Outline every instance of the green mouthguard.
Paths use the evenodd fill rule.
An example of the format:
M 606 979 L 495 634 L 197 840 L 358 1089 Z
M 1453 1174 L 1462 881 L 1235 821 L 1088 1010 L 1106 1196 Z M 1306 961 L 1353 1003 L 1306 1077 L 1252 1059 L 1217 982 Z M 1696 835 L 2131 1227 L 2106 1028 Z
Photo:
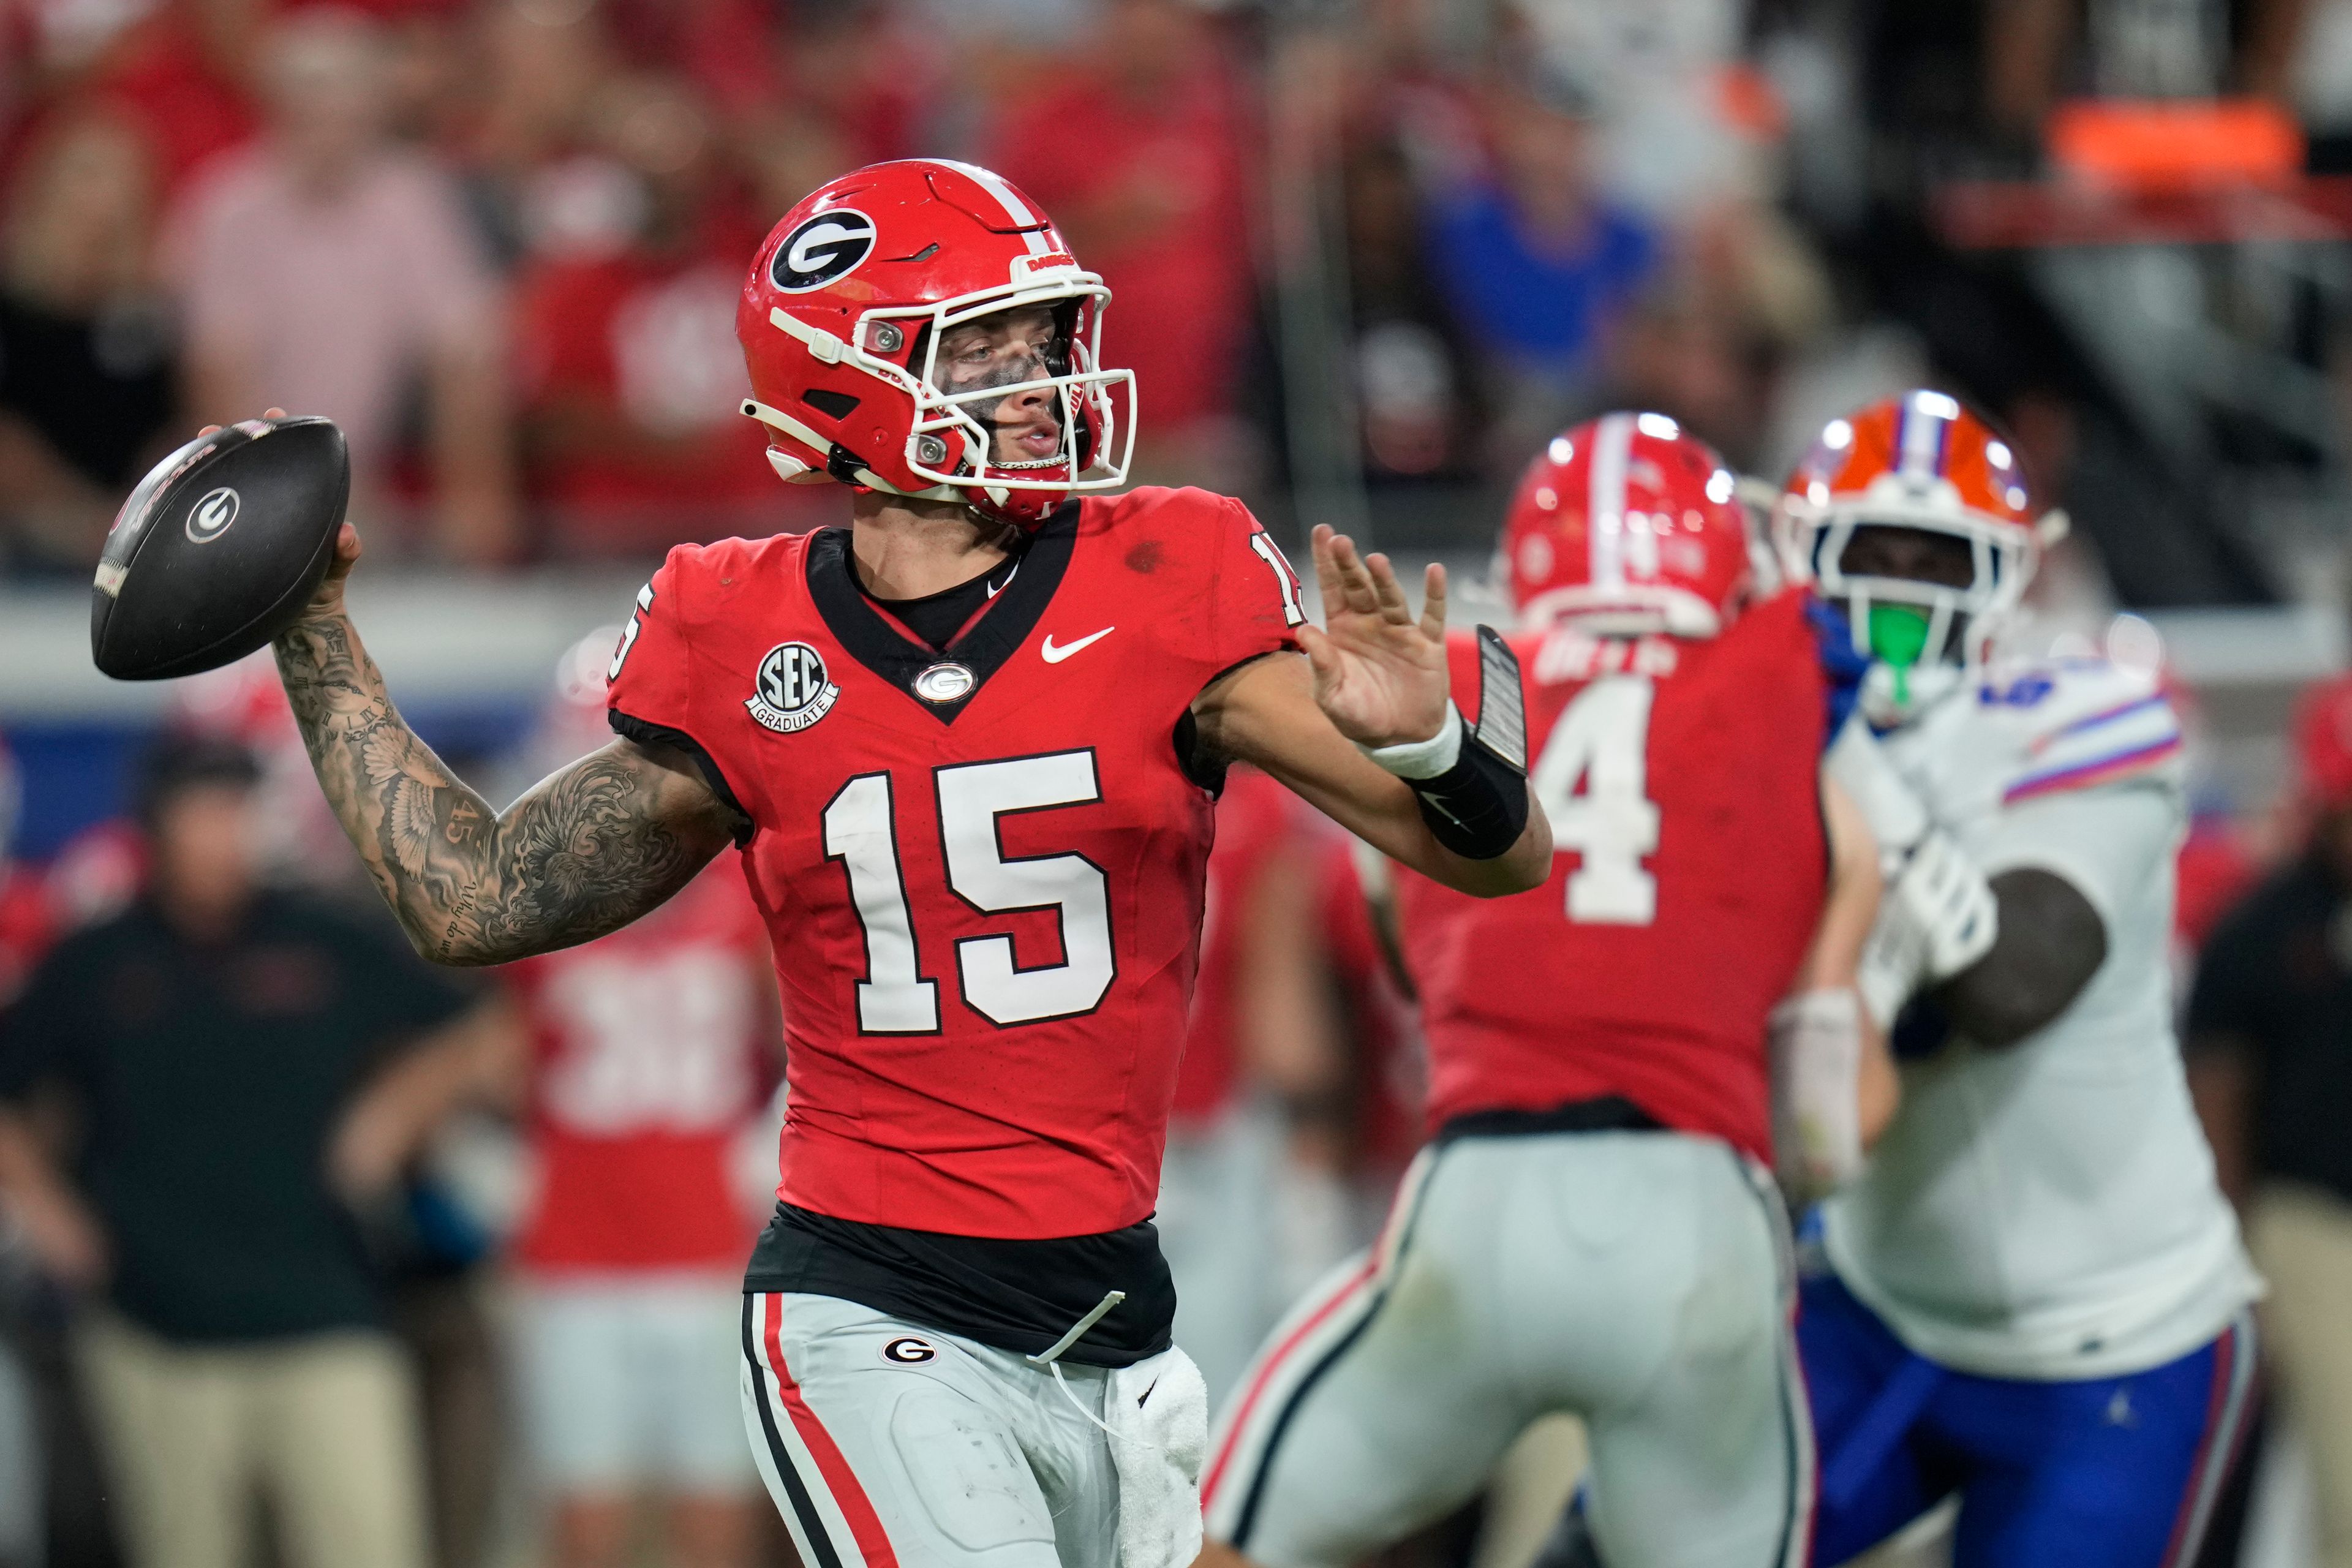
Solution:
M 1894 676 L 1894 698 L 1898 704 L 1909 703 L 1908 674 L 1924 652 L 1931 622 L 1930 613 L 1919 606 L 1898 604 L 1873 604 L 1869 609 L 1867 626 L 1869 646 L 1873 655 L 1890 668 Z

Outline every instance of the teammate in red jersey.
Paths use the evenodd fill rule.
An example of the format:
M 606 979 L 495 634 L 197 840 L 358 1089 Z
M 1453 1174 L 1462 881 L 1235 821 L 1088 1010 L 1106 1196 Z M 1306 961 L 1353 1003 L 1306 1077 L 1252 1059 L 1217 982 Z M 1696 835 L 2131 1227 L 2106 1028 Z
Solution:
M 1343 1209 L 1336 1179 L 1297 1115 L 1329 1097 L 1341 1068 L 1340 1021 L 1313 906 L 1314 845 L 1328 827 L 1284 788 L 1254 769 L 1235 768 L 1216 804 L 1213 850 L 1207 862 L 1198 968 L 1176 1087 L 1154 1220 L 1180 1300 L 1173 1334 L 1201 1370 L 1212 1405 L 1238 1381 L 1261 1339 L 1299 1289 L 1349 1249 L 1353 1239 L 1337 1231 L 1320 1249 L 1304 1222 Z
M 743 1180 L 745 1150 L 772 1131 L 766 1106 L 777 1070 L 775 1004 L 765 930 L 737 868 L 715 862 L 652 915 L 597 942 L 523 961 L 501 971 L 527 1028 L 509 1031 L 500 1078 L 519 1091 L 533 1179 L 511 1249 L 519 1289 L 513 1347 L 519 1423 L 534 1479 L 547 1491 L 550 1560 L 567 1568 L 595 1568 L 629 1560 L 640 1490 L 656 1494 L 669 1558 L 688 1568 L 734 1568 L 751 1560 L 756 1473 L 740 1436 L 733 1343 L 742 1258 L 760 1223 Z M 613 628 L 567 653 L 528 755 L 546 763 L 574 758 L 608 733 L 604 703 Z
M 1804 1403 L 1787 1330 L 1793 1299 L 1786 1220 L 1767 1174 L 1774 1138 L 1768 1033 L 1814 1052 L 1843 1047 L 1850 1106 L 1865 1040 L 1852 975 L 1878 901 L 1875 847 L 1821 766 L 1833 704 L 1802 596 L 1751 603 L 1745 522 L 1720 459 L 1662 416 L 1617 414 L 1565 433 L 1529 468 L 1514 500 L 1503 544 L 1529 679 L 1535 788 L 1551 817 L 1559 853 L 1540 895 L 1476 905 L 1409 870 L 1395 894 L 1402 954 L 1420 994 L 1432 1064 L 1432 1133 L 1373 1250 L 1295 1309 L 1222 1416 L 1204 1485 L 1213 1555 L 1286 1568 L 1341 1568 L 1451 1511 L 1480 1489 L 1507 1446 L 1537 1416 L 1565 1409 L 1583 1417 L 1591 1441 L 1591 1527 L 1611 1568 L 1760 1568 L 1802 1563 L 1811 1464 Z M 1481 649 L 1454 639 L 1456 689 L 1480 680 Z M 1883 1100 L 1893 1074 L 1877 1041 L 1875 1088 Z
M 502 814 L 455 779 L 398 718 L 341 605 L 357 538 L 277 655 L 327 795 L 419 950 L 447 963 L 496 963 L 602 935 L 659 904 L 733 839 L 771 933 L 787 1024 L 789 1092 L 777 1214 L 753 1256 L 741 1328 L 747 1415 L 762 1471 L 805 1562 L 1184 1564 L 1198 1538 L 1199 1374 L 1169 1343 L 1172 1294 L 1149 1220 L 1193 967 L 1214 784 L 1226 762 L 1251 762 L 1397 859 L 1466 891 L 1502 894 L 1538 886 L 1549 864 L 1549 833 L 1525 784 L 1515 698 L 1488 696 L 1475 731 L 1449 701 L 1443 572 L 1431 570 L 1418 618 L 1387 563 L 1319 530 L 1315 549 L 1327 624 L 1309 628 L 1290 569 L 1239 503 L 1189 489 L 1111 493 L 1130 437 L 1115 426 L 1098 337 L 1108 291 L 1020 192 L 971 165 L 914 160 L 856 171 L 788 213 L 755 257 L 738 315 L 754 395 L 780 474 L 853 489 L 850 528 L 677 550 L 640 596 L 611 668 L 614 743 L 550 777 Z

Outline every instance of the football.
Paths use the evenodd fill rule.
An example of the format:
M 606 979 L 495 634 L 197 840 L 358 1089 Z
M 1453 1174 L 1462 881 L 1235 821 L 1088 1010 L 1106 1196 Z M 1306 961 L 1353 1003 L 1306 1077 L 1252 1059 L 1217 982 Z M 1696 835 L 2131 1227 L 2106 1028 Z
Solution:
M 268 644 L 299 612 L 326 575 L 348 500 L 351 468 L 345 438 L 336 424 L 320 416 L 238 421 L 190 442 L 152 468 L 126 500 L 108 536 L 93 584 L 91 645 L 95 664 L 106 675 L 124 680 L 157 679 L 198 673 L 233 661 Z

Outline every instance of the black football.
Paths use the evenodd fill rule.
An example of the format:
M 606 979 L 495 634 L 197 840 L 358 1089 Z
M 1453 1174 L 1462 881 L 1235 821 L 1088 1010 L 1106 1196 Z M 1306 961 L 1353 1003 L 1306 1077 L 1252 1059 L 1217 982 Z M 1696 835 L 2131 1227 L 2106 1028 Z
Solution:
M 240 421 L 189 443 L 152 469 L 126 500 L 107 539 L 94 583 L 91 635 L 93 659 L 101 672 L 119 679 L 155 679 L 197 673 L 232 662 L 266 645 L 292 621 L 327 574 L 348 501 L 351 468 L 345 438 L 336 425 L 321 416 Z

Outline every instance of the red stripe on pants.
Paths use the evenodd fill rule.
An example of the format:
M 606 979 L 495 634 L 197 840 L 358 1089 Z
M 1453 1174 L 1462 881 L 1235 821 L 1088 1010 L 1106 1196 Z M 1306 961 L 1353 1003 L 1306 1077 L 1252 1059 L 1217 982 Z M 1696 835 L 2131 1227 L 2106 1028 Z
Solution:
M 764 1336 L 765 1353 L 784 1408 L 799 1437 L 815 1461 L 824 1484 L 848 1523 L 866 1568 L 897 1568 L 897 1559 L 876 1510 L 833 1438 L 809 1407 L 780 1350 L 781 1295 L 769 1292 Z
M 1311 1313 L 1260 1365 L 1245 1391 L 1224 1442 L 1206 1474 L 1201 1489 L 1204 1506 L 1212 1500 L 1242 1440 L 1256 1405 L 1277 1372 L 1301 1342 L 1322 1325 L 1374 1277 L 1379 1266 L 1379 1250 L 1323 1304 Z
M 2225 1446 L 2219 1442 L 2235 1371 L 2238 1333 L 2234 1323 L 2216 1342 L 2214 1369 L 2204 1433 L 2162 1561 L 2167 1568 L 2177 1568 L 2185 1549 L 2193 1544 L 2187 1540 L 2200 1500 L 2205 1489 L 2208 1472 L 2217 1463 L 2227 1465 L 2234 1451 L 2234 1441 Z

